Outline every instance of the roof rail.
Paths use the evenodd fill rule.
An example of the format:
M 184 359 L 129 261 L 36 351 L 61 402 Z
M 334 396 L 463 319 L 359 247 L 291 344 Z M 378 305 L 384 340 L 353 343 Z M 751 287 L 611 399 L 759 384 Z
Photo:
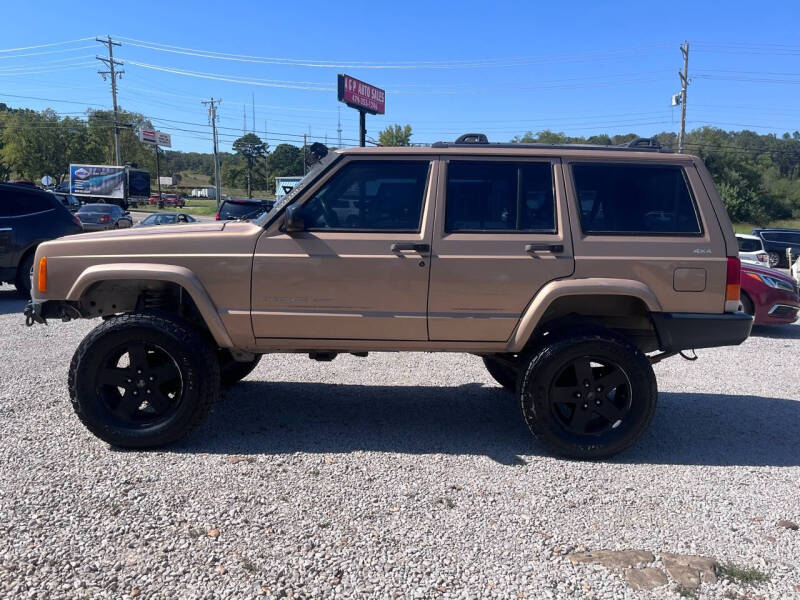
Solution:
M 639 151 L 662 152 L 671 152 L 671 148 L 662 146 L 655 138 L 636 138 L 628 143 L 616 146 L 587 144 L 556 144 L 534 143 L 489 143 L 487 136 L 481 133 L 468 133 L 458 137 L 455 142 L 438 141 L 432 144 L 432 148 L 442 148 L 476 146 L 490 146 L 496 148 L 527 148 L 550 149 L 584 149 L 618 151 Z
M 640 149 L 644 148 L 660 150 L 659 149 L 663 148 L 656 138 L 643 138 L 639 137 L 634 139 L 626 144 L 622 144 L 621 146 L 629 148 Z

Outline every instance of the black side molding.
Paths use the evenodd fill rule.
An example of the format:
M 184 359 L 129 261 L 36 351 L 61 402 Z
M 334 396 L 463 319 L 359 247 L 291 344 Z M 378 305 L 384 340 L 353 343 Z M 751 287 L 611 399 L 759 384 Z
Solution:
M 745 341 L 750 334 L 754 318 L 743 312 L 716 314 L 690 313 L 662 313 L 650 313 L 659 339 L 661 349 L 668 352 L 676 352 L 682 350 L 734 345 L 738 345 Z

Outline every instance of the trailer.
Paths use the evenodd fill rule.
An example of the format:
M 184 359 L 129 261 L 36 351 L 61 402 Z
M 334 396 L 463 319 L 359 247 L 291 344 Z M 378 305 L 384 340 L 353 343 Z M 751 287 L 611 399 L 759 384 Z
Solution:
M 133 165 L 122 166 L 71 164 L 69 171 L 69 193 L 76 196 L 85 202 L 100 202 L 117 204 L 123 208 L 136 207 L 140 204 L 146 204 L 150 195 L 150 172 L 137 168 Z

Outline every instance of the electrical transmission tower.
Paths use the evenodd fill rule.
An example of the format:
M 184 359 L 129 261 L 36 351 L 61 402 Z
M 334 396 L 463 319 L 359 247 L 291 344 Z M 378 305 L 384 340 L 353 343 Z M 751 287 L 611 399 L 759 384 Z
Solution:
M 216 126 L 217 117 L 216 112 L 217 107 L 221 102 L 221 100 L 215 100 L 212 96 L 209 101 L 202 101 L 202 104 L 209 106 L 208 112 L 210 121 L 212 128 L 212 132 L 214 159 L 215 175 L 216 198 L 217 208 L 219 209 L 221 198 L 221 187 L 220 164 L 218 154 L 218 140 Z
M 107 46 L 108 58 L 97 56 L 96 58 L 108 67 L 108 71 L 98 71 L 105 81 L 107 75 L 110 75 L 113 107 L 114 135 L 116 159 L 116 164 L 121 166 L 121 155 L 119 135 L 118 107 L 117 102 L 117 95 L 116 78 L 121 76 L 124 71 L 115 69 L 124 63 L 113 59 L 113 46 L 121 46 L 121 43 L 113 41 L 109 34 L 106 39 L 95 38 L 97 41 Z

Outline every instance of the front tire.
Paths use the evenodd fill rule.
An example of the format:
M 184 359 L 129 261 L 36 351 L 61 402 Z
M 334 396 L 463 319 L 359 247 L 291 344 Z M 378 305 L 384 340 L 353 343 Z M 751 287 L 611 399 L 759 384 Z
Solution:
M 523 415 L 532 433 L 545 445 L 559 455 L 580 459 L 595 459 L 611 456 L 628 448 L 640 438 L 652 420 L 656 408 L 657 392 L 655 376 L 647 357 L 635 346 L 610 332 L 565 336 L 552 342 L 537 352 L 527 364 L 522 377 L 519 394 Z
M 18 292 L 26 298 L 30 298 L 31 296 L 32 281 L 34 257 L 34 253 L 30 252 L 18 266 L 15 286 Z
M 238 361 L 233 358 L 228 350 L 220 350 L 218 353 L 219 365 L 221 377 L 221 386 L 226 387 L 234 385 L 253 371 L 260 361 L 262 355 L 256 355 L 254 359 L 250 361 L 242 362 Z
M 484 364 L 490 375 L 504 388 L 512 393 L 516 393 L 519 374 L 519 370 L 512 365 L 502 360 L 488 356 L 483 358 Z
M 107 320 L 88 334 L 74 354 L 69 370 L 69 391 L 74 410 L 81 421 L 93 434 L 112 445 L 127 448 L 149 448 L 169 444 L 186 436 L 207 414 L 219 394 L 219 365 L 210 343 L 189 325 L 160 316 L 144 314 L 127 314 Z

